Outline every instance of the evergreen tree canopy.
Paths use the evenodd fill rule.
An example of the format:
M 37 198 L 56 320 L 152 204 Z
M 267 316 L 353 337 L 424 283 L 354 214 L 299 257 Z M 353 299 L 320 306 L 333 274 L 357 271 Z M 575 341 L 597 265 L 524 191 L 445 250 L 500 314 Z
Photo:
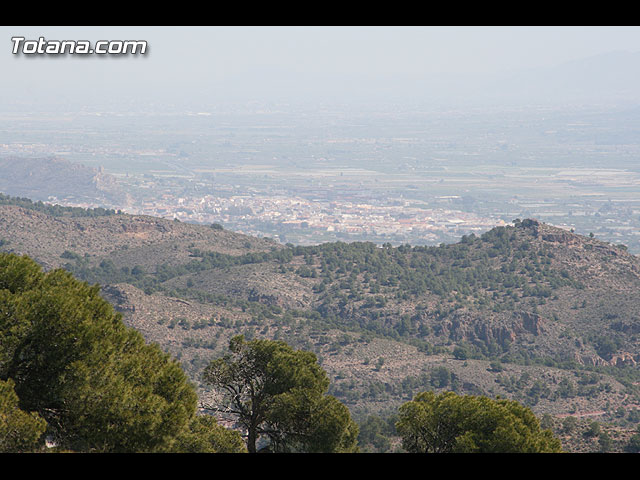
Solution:
M 417 395 L 413 400 L 402 405 L 399 410 L 399 419 L 395 427 L 402 438 L 404 448 L 411 453 L 561 453 L 561 444 L 552 434 L 550 430 L 541 430 L 539 422 L 531 410 L 514 401 L 503 399 L 494 400 L 483 396 L 461 396 L 451 392 L 436 394 L 432 392 L 424 392 Z
M 14 390 L 14 383 L 12 380 L 0 381 L 0 453 L 32 451 L 36 449 L 43 435 L 46 428 L 46 423 L 39 415 L 26 412 L 20 409 L 18 404 L 19 400 Z
M 205 415 L 193 417 L 188 429 L 178 436 L 176 443 L 167 451 L 175 453 L 246 453 L 246 446 L 239 433 L 235 431 L 227 429 L 217 424 L 217 422 L 213 417 Z
M 257 452 L 260 438 L 266 438 L 270 442 L 264 449 L 275 452 L 355 452 L 358 431 L 357 424 L 351 419 L 348 409 L 333 397 L 326 394 L 329 384 L 327 375 L 317 362 L 317 358 L 313 353 L 293 349 L 284 342 L 259 339 L 246 341 L 242 335 L 232 338 L 229 345 L 230 354 L 212 361 L 204 371 L 204 381 L 222 394 L 226 400 L 225 411 L 234 414 L 247 433 L 247 448 L 249 452 Z
M 35 413 L 46 422 L 48 436 L 53 437 L 60 447 L 74 451 L 118 452 L 169 451 L 196 426 L 201 430 L 208 426 L 194 424 L 197 400 L 196 392 L 178 363 L 154 344 L 146 344 L 140 333 L 125 326 L 120 315 L 99 294 L 99 288 L 77 280 L 65 270 L 56 270 L 46 273 L 31 259 L 10 254 L 0 254 L 0 379 L 2 387 L 0 409 L 6 410 L 11 398 L 5 390 L 12 385 L 21 410 Z

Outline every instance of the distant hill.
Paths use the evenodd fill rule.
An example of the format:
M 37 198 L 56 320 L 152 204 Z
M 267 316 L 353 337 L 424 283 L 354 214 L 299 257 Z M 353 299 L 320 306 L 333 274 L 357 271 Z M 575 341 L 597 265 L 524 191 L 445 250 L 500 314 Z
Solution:
M 130 200 L 128 196 L 117 184 L 114 178 L 100 169 L 73 163 L 61 158 L 53 157 L 32 158 L 24 156 L 16 157 L 0 157 L 0 191 L 7 195 L 22 197 L 28 197 L 34 200 L 46 201 L 54 197 L 58 202 L 69 201 L 79 204 L 97 205 L 112 208 L 124 208 Z
M 20 206 L 22 200 L 14 197 L 12 201 L 0 202 L 0 240 L 5 242 L 5 248 L 17 253 L 29 255 L 48 269 L 61 267 L 77 256 L 91 259 L 90 265 L 98 265 L 103 258 L 117 258 L 117 263 L 133 266 L 140 263 L 150 270 L 163 261 L 172 264 L 191 261 L 189 246 L 211 249 L 224 253 L 235 255 L 256 250 L 261 251 L 273 248 L 276 243 L 272 240 L 258 239 L 211 227 L 194 225 L 173 220 L 144 216 L 134 216 L 123 214 L 78 216 L 74 209 L 61 207 L 62 214 Z
M 618 448 L 640 421 L 640 297 L 640 259 L 622 248 L 533 220 L 516 220 L 512 226 L 495 228 L 479 236 L 465 236 L 459 243 L 430 247 L 415 247 L 336 242 L 307 247 L 286 246 L 208 226 L 126 214 L 91 217 L 55 216 L 14 205 L 0 205 L 0 249 L 30 256 L 49 268 L 64 267 L 88 282 L 101 284 L 103 296 L 122 312 L 127 323 L 180 359 L 196 384 L 207 361 L 223 352 L 232 335 L 283 339 L 293 346 L 315 351 L 332 380 L 331 393 L 347 404 L 356 418 L 387 414 L 419 391 L 429 389 L 514 398 L 528 405 L 539 415 L 550 414 L 559 426 L 566 416 L 602 421 L 620 430 Z M 579 451 L 598 450 L 597 438 L 575 438 L 566 433 L 564 442 Z M 200 395 L 205 399 L 209 392 L 201 388 Z
M 503 106 L 507 105 L 520 106 L 537 104 L 557 107 L 572 104 L 601 105 L 611 103 L 623 105 L 640 103 L 640 52 L 612 51 L 550 66 L 489 73 L 446 73 L 410 78 L 401 78 L 390 73 L 384 84 L 386 94 L 389 98 L 408 99 L 424 99 L 444 106 L 453 105 Z
M 604 102 L 640 101 L 640 52 L 613 51 L 564 63 L 551 67 L 531 69 L 502 75 L 493 86 L 487 87 L 487 93 L 509 100 L 520 99 L 527 101 L 546 101 L 551 103 L 574 102 L 582 102 L 600 104 Z

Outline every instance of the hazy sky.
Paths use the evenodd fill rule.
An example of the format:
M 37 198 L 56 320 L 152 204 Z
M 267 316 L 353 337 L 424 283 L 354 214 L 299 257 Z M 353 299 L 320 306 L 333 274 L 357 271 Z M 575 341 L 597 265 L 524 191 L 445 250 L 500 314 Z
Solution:
M 199 97 L 208 101 L 287 100 L 309 97 L 343 100 L 358 93 L 384 98 L 388 91 L 407 89 L 412 83 L 451 74 L 493 74 L 530 68 L 555 66 L 568 61 L 614 51 L 640 52 L 640 27 L 532 27 L 528 26 L 436 27 L 136 27 L 88 27 L 2 26 L 0 30 L 3 48 L 0 52 L 0 106 L 29 100 L 67 102 L 116 102 L 134 98 L 156 101 L 196 102 Z M 49 40 L 147 40 L 149 47 L 148 54 L 141 56 L 91 56 L 13 55 L 11 36 L 21 36 L 35 41 L 41 36 Z

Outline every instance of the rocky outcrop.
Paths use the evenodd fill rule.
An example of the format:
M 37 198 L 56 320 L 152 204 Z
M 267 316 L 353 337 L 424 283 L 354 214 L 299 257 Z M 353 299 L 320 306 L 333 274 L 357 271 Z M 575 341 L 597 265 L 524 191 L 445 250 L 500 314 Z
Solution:
M 135 313 L 135 306 L 124 289 L 114 285 L 106 285 L 102 287 L 101 292 L 102 296 L 113 305 L 116 310 L 122 313 L 127 312 Z
M 282 307 L 286 306 L 286 302 L 280 297 L 276 295 L 262 293 L 255 289 L 250 289 L 248 296 L 248 300 L 252 302 L 258 302 L 266 305 L 273 306 L 278 306 Z
M 592 366 L 607 366 L 610 364 L 601 357 L 597 355 L 581 355 L 576 352 L 574 359 L 577 363 L 581 365 Z
M 622 366 L 626 365 L 635 366 L 637 363 L 637 359 L 631 353 L 625 352 L 621 352 L 613 355 L 609 361 L 609 365 L 616 366 Z
M 541 316 L 535 313 L 523 312 L 516 312 L 515 315 L 516 319 L 514 325 L 521 327 L 525 331 L 537 336 L 544 332 L 543 324 L 543 320 Z
M 605 359 L 598 355 L 581 355 L 577 353 L 575 355 L 574 360 L 581 365 L 596 366 L 636 366 L 640 360 L 640 356 L 625 352 L 620 352 L 611 356 L 609 360 Z
M 166 220 L 152 217 L 139 216 L 137 217 L 127 217 L 121 222 L 120 227 L 124 233 L 135 233 L 157 231 L 162 233 L 171 232 L 173 224 Z
M 496 343 L 502 345 L 515 342 L 524 335 L 530 334 L 537 336 L 544 332 L 544 320 L 539 314 L 528 312 L 515 312 L 511 318 L 502 320 L 481 318 L 465 312 L 455 314 L 451 318 L 447 318 L 436 327 L 437 334 L 449 338 L 454 341 L 467 341 L 480 340 L 486 343 Z

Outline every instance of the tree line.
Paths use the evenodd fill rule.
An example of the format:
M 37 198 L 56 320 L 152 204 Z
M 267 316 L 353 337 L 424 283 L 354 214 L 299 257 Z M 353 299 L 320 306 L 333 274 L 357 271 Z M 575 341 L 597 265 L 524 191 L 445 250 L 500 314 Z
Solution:
M 67 207 L 56 204 L 47 204 L 41 201 L 33 202 L 30 198 L 14 197 L 0 193 L 0 205 L 11 205 L 44 213 L 56 217 L 68 215 L 74 217 L 95 217 L 115 215 L 123 213 L 119 210 L 109 209 L 102 207 L 91 208 L 73 207 Z

